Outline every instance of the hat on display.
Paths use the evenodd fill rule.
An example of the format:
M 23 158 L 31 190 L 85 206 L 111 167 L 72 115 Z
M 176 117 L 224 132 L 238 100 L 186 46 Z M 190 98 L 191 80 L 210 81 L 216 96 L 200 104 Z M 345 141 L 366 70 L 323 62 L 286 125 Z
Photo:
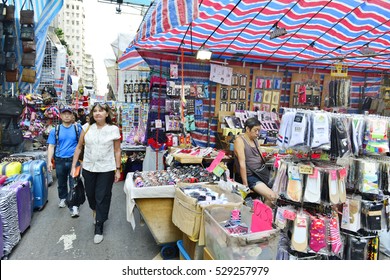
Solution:
M 72 114 L 73 111 L 71 107 L 67 106 L 66 106 L 61 109 L 61 113 L 67 112 L 71 112 Z

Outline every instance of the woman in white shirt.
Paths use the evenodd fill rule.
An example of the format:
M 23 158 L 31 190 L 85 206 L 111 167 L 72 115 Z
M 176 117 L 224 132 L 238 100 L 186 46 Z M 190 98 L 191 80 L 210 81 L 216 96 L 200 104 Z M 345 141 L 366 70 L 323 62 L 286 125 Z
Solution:
M 93 212 L 95 227 L 94 243 L 98 244 L 103 241 L 103 224 L 108 218 L 109 211 L 111 200 L 113 183 L 119 181 L 120 175 L 121 157 L 119 128 L 113 124 L 111 116 L 111 108 L 106 103 L 95 103 L 91 110 L 89 123 L 83 124 L 83 130 L 80 136 L 78 144 L 74 154 L 72 165 L 72 174 L 74 174 L 78 159 L 84 144 L 84 156 L 82 166 L 82 176 L 84 177 L 85 189 L 89 205 Z

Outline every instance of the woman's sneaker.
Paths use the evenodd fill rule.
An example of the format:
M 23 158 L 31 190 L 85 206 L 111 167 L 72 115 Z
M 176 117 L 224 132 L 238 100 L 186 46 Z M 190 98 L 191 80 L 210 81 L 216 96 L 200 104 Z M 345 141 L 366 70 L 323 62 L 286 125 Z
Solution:
M 71 210 L 70 209 L 71 213 L 71 217 L 73 218 L 75 218 L 79 217 L 79 210 L 77 206 L 73 206 Z

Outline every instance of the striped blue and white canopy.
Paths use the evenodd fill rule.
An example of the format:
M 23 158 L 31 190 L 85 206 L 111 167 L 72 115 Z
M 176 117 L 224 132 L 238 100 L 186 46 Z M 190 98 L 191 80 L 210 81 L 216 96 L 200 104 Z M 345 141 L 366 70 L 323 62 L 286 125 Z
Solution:
M 34 68 L 37 73 L 37 77 L 36 82 L 32 86 L 34 90 L 38 88 L 40 81 L 40 74 L 41 74 L 46 44 L 46 37 L 48 28 L 50 24 L 61 9 L 63 5 L 63 0 L 31 0 L 34 12 L 34 20 L 35 40 L 37 47 L 36 54 L 37 54 Z M 17 38 L 20 38 L 20 31 L 19 12 L 25 0 L 15 0 L 7 2 L 14 2 L 15 6 L 15 29 Z M 16 55 L 20 63 L 23 52 L 22 49 L 22 44 L 20 40 L 18 40 L 19 44 L 17 44 Z M 30 84 L 22 82 L 18 84 L 18 88 L 20 88 L 22 93 L 29 91 Z M 31 9 L 30 0 L 27 0 L 25 8 Z M 11 83 L 6 83 L 4 88 L 8 89 L 11 87 Z M 22 73 L 23 66 L 19 66 L 19 73 Z M 20 74 L 19 80 L 21 80 L 21 76 Z
M 136 48 L 179 53 L 182 48 L 189 54 L 194 54 L 201 46 L 213 51 L 212 59 L 234 59 L 240 61 L 275 64 L 283 66 L 299 66 L 327 68 L 339 60 L 353 68 L 365 71 L 388 71 L 390 67 L 390 0 L 220 0 L 163 0 L 157 0 L 146 15 L 135 39 L 120 59 L 120 68 L 126 68 L 132 65 L 131 61 L 136 62 Z M 271 39 L 269 34 L 277 28 L 285 28 L 287 34 Z M 199 4 L 199 9 L 192 9 L 193 16 L 188 15 L 188 7 L 193 7 Z M 362 49 L 368 47 L 372 54 L 362 54 Z M 184 1 L 187 8 L 184 12 L 181 8 Z

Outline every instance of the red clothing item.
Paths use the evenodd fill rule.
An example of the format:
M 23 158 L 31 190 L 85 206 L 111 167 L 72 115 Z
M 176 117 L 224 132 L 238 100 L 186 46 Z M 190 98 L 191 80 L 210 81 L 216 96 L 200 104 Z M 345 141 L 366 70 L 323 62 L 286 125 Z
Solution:
M 302 84 L 299 88 L 298 93 L 298 101 L 301 105 L 302 104 L 306 103 L 307 98 L 306 95 L 306 87 L 303 85 Z

